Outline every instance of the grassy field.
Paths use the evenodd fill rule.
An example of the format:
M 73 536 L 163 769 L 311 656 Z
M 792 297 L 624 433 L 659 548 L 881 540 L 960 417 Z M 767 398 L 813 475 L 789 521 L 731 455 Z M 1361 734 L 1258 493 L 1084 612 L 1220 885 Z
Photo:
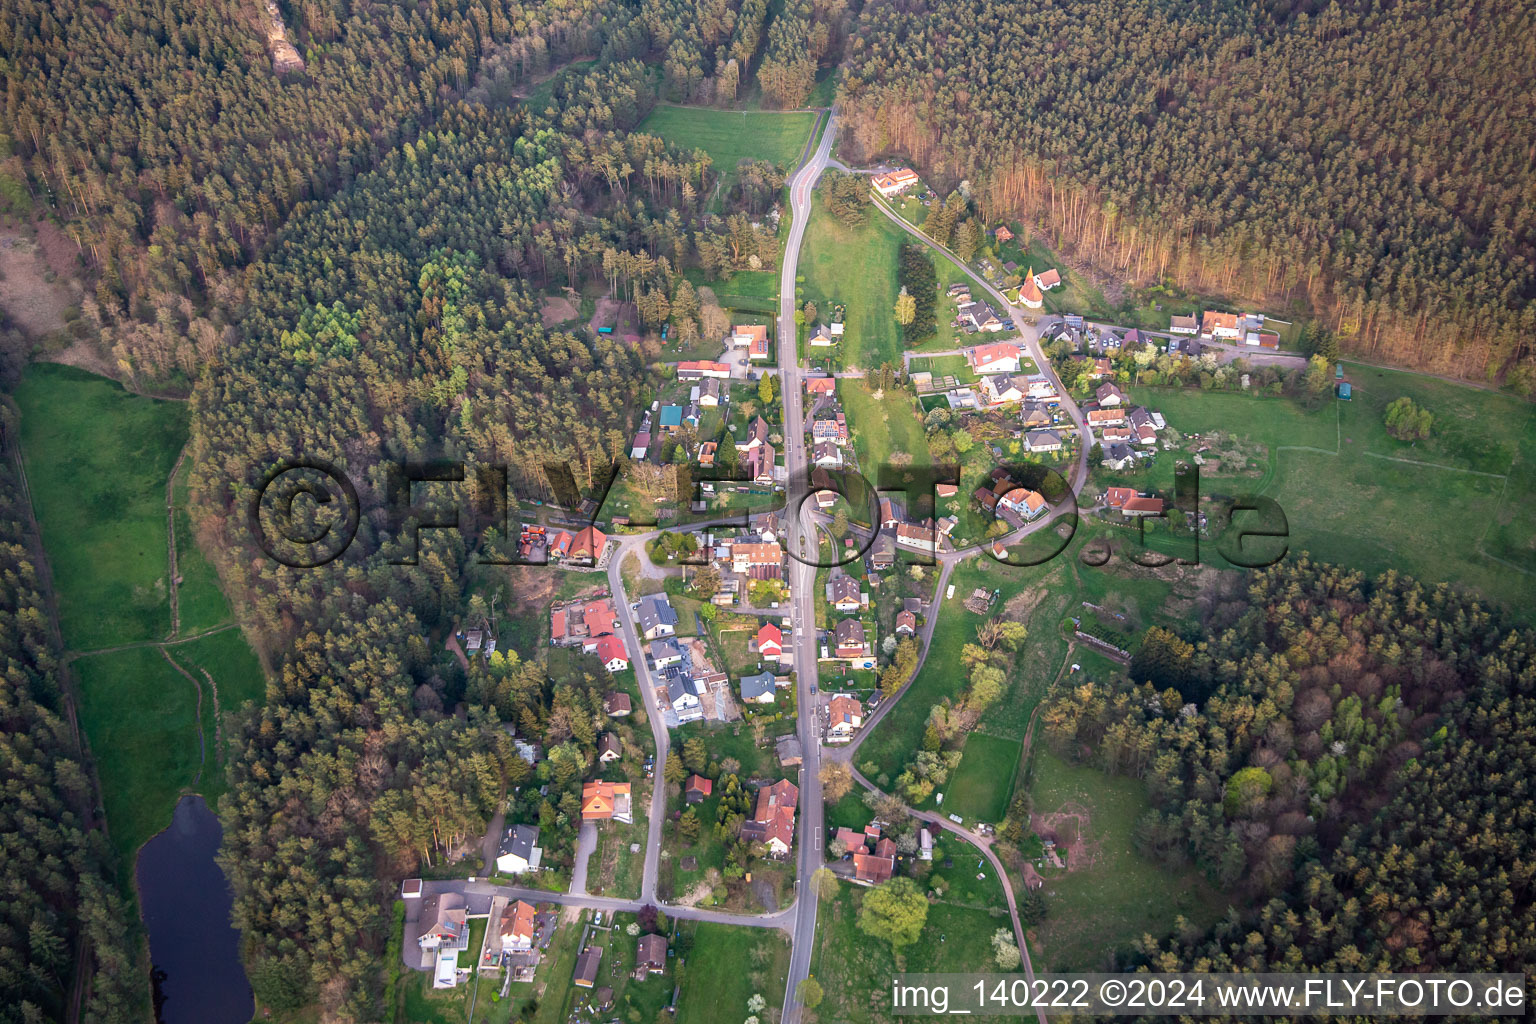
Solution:
M 1076 872 L 1044 867 L 1048 917 L 1032 932 L 1031 948 L 1037 970 L 1107 970 L 1110 957 L 1144 934 L 1167 936 L 1180 915 L 1198 929 L 1211 925 L 1225 912 L 1226 900 L 1193 869 L 1175 871 L 1145 859 L 1133 850 L 1132 835 L 1137 820 L 1149 807 L 1143 786 L 1132 779 L 1105 775 L 1092 768 L 1071 766 L 1045 751 L 1037 753 L 1031 789 L 1036 817 L 1066 809 L 1088 814 L 1084 838 L 1092 854 L 1092 865 Z M 1058 836 L 1065 842 L 1071 827 L 1068 823 L 1058 827 Z
M 817 115 L 809 112 L 739 112 L 712 108 L 659 105 L 639 126 L 638 131 L 658 136 L 685 149 L 701 149 L 708 153 L 715 167 L 726 177 L 733 177 L 737 166 L 743 159 L 765 159 L 789 170 L 796 164 L 811 134 Z
M 837 301 L 846 304 L 845 333 L 839 354 L 843 367 L 868 369 L 889 362 L 900 362 L 902 346 L 893 310 L 898 293 L 897 254 L 905 233 L 874 209 L 867 211 L 863 225 L 855 228 L 847 227 L 827 212 L 819 194 L 814 203 L 801 255 L 800 271 L 805 280 L 798 299 L 815 301 L 820 311 L 830 310 Z
M 1228 475 L 1223 467 L 1202 471 L 1202 494 L 1260 492 L 1279 502 L 1289 521 L 1292 552 L 1309 551 L 1313 556 L 1355 567 L 1371 575 L 1395 568 L 1426 580 L 1464 584 L 1513 609 L 1530 610 L 1536 590 L 1536 519 L 1527 513 L 1536 494 L 1536 410 L 1519 400 L 1417 375 L 1348 363 L 1355 399 L 1349 402 L 1326 401 L 1314 411 L 1288 399 L 1256 399 L 1245 395 L 1164 389 L 1132 389 L 1137 399 L 1163 412 L 1172 428 L 1184 433 L 1225 432 L 1254 447 L 1257 469 Z M 1412 445 L 1389 437 L 1382 422 L 1386 404 L 1405 395 L 1437 416 L 1430 439 Z M 1174 458 L 1195 445 L 1186 440 L 1179 451 L 1159 455 L 1139 486 L 1171 486 Z
M 905 948 L 898 959 L 887 944 L 870 939 L 857 928 L 857 912 L 867 890 L 843 883 L 835 899 L 823 902 L 819 910 L 816 946 L 810 972 L 822 985 L 826 995 L 817 1012 L 822 1020 L 861 1024 L 882 1024 L 907 1018 L 896 1017 L 890 1010 L 890 981 L 897 971 L 936 972 L 995 971 L 990 937 L 1000 928 L 1010 927 L 1006 911 L 993 912 L 943 901 L 930 904 L 926 925 L 917 943 Z
M 40 364 L 30 367 L 15 395 L 22 412 L 22 442 L 34 501 L 57 590 L 65 644 L 77 657 L 73 664 L 80 693 L 80 719 L 101 784 L 112 841 L 130 872 L 137 847 L 169 823 L 178 796 L 195 790 L 214 805 L 225 784 L 220 716 L 266 694 L 262 667 L 237 628 L 165 645 L 177 665 L 168 662 L 157 645 L 172 633 L 166 522 L 166 484 L 188 432 L 186 406 L 132 395 L 112 381 L 64 366 Z M 181 638 L 231 624 L 231 613 L 213 568 L 197 547 L 187 512 L 185 463 L 173 486 Z M 79 653 L 130 643 L 147 645 L 95 655 Z
M 746 1019 L 748 999 L 761 994 L 769 1009 L 762 1017 L 771 1020 L 783 1003 L 790 952 L 786 938 L 777 930 L 710 923 L 679 922 L 680 943 L 689 946 L 682 972 L 682 988 L 676 1012 L 676 1024 L 708 1024 Z
M 189 433 L 186 405 L 133 395 L 111 380 L 56 364 L 33 364 L 14 393 L 22 416 L 21 435 L 29 483 L 55 582 L 64 641 L 73 650 L 88 650 L 122 643 L 165 638 L 171 629 L 167 577 L 166 480 Z
M 892 454 L 899 452 L 911 455 L 914 463 L 925 464 L 930 461 L 925 432 L 918 416 L 912 395 L 906 389 L 892 389 L 877 400 L 860 379 L 844 379 L 837 382 L 838 397 L 846 413 L 860 467 L 872 484 L 879 485 L 878 467 L 886 463 Z
M 1021 741 L 973 731 L 968 737 L 963 750 L 963 757 L 945 792 L 944 811 L 962 816 L 967 821 L 997 822 L 1005 815 L 1022 748 Z

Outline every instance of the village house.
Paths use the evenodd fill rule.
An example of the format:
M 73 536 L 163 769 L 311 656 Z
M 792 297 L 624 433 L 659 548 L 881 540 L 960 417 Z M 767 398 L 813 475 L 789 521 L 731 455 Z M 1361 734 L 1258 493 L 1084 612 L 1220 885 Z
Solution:
M 1173 315 L 1170 320 L 1170 333 L 1177 335 L 1196 335 L 1199 331 L 1199 324 L 1197 319 L 1194 315 L 1187 316 Z
M 980 332 L 994 333 L 1002 330 L 1005 325 L 1002 317 L 986 302 L 973 301 L 960 304 L 957 310 L 957 319 L 960 323 Z
M 1032 400 L 1024 403 L 1021 409 L 1021 422 L 1024 429 L 1039 428 L 1049 426 L 1054 422 L 1054 418 L 1047 405 L 1042 402 Z
M 831 329 L 825 325 L 817 324 L 812 330 L 808 339 L 809 346 L 813 348 L 825 348 L 833 346 L 836 340 Z
M 842 449 L 835 443 L 831 441 L 820 441 L 813 444 L 812 455 L 813 466 L 824 469 L 841 469 L 844 463 Z
M 732 370 L 728 364 L 707 360 L 680 362 L 676 368 L 676 375 L 678 380 L 697 380 L 706 378 L 719 379 L 728 379 Z
M 1113 383 L 1107 382 L 1098 386 L 1095 392 L 1095 398 L 1101 408 L 1120 406 L 1127 398 L 1118 386 Z
M 896 528 L 896 544 L 901 547 L 932 555 L 937 549 L 937 533 L 934 522 L 930 519 L 920 523 L 899 523 Z
M 872 180 L 872 186 L 882 197 L 889 198 L 906 191 L 919 183 L 920 179 L 916 172 L 909 168 L 901 168 L 891 172 L 875 175 Z
M 896 846 L 893 840 L 882 837 L 875 842 L 873 853 L 856 852 L 853 858 L 855 881 L 869 885 L 878 885 L 890 880 L 894 873 Z
M 746 703 L 759 704 L 769 704 L 776 701 L 777 682 L 775 677 L 771 672 L 765 671 L 754 675 L 745 675 L 740 678 L 739 685 L 742 700 Z
M 1164 515 L 1165 505 L 1164 499 L 1153 497 L 1136 496 L 1125 500 L 1121 506 L 1121 513 L 1126 518 L 1149 517 L 1156 517 Z
M 1133 488 L 1123 487 L 1110 487 L 1106 491 L 1102 499 L 1107 508 L 1114 510 L 1120 510 L 1126 501 L 1137 496 L 1137 492 Z
M 667 939 L 662 935 L 653 933 L 641 936 L 637 939 L 636 973 L 662 974 L 665 969 L 668 947 Z
M 1022 487 L 1013 487 L 998 499 L 997 506 L 1009 510 L 1027 520 L 1031 520 L 1047 510 L 1049 506 L 1042 495 L 1035 491 Z
M 731 548 L 732 567 L 735 572 L 749 575 L 755 579 L 781 579 L 783 553 L 779 543 L 736 543 Z
M 777 662 L 781 657 L 783 652 L 782 631 L 772 623 L 764 623 L 757 632 L 755 636 L 755 644 L 759 657 L 764 660 Z
M 699 386 L 696 400 L 698 405 L 702 407 L 718 407 L 722 396 L 722 387 L 720 380 L 712 377 L 703 381 Z
M 1099 431 L 1099 439 L 1106 444 L 1117 443 L 1125 443 L 1131 441 L 1135 435 L 1130 426 L 1126 425 L 1101 427 Z
M 821 377 L 805 377 L 804 384 L 807 396 L 831 396 L 836 394 L 836 378 L 829 376 Z
M 897 614 L 895 626 L 895 633 L 899 636 L 911 636 L 915 634 L 917 625 L 916 615 L 912 612 L 904 610 Z
M 711 468 L 715 466 L 718 449 L 718 441 L 706 441 L 701 444 L 698 454 L 699 465 L 704 468 Z
M 838 694 L 831 699 L 828 706 L 829 714 L 827 736 L 828 742 L 839 743 L 850 741 L 855 731 L 862 725 L 863 707 L 860 701 L 848 694 Z
M 1039 453 L 1058 452 L 1062 450 L 1062 438 L 1053 431 L 1045 430 L 1028 431 L 1024 439 L 1024 449 L 1031 454 Z
M 468 944 L 467 912 L 464 897 L 456 893 L 441 893 L 424 901 L 423 914 L 427 922 L 418 939 L 419 947 L 425 951 L 447 952 L 466 949 Z
M 624 643 L 621 637 L 614 635 L 599 637 L 591 653 L 595 653 L 608 672 L 613 673 L 627 669 L 630 663 Z
M 1017 379 L 1007 373 L 982 377 L 980 383 L 980 395 L 985 404 L 989 406 L 1005 405 L 1020 402 L 1025 396 L 1025 389 Z
M 601 764 L 610 764 L 622 758 L 622 745 L 617 735 L 611 732 L 605 732 L 600 736 L 597 748 L 598 752 L 597 759 Z
M 850 613 L 859 611 L 863 607 L 862 588 L 857 578 L 846 574 L 839 574 L 830 581 L 830 600 L 833 607 L 839 612 Z
M 551 606 L 551 644 L 563 646 L 582 646 L 590 653 L 596 650 L 595 640 L 603 636 L 616 634 L 622 625 L 610 599 L 605 597 L 588 601 L 575 601 Z
M 772 445 L 765 444 L 747 451 L 743 466 L 748 476 L 754 483 L 763 484 L 773 483 L 776 452 Z
M 882 534 L 876 538 L 869 552 L 869 559 L 871 570 L 878 572 L 889 569 L 893 566 L 895 559 L 895 545 L 893 540 L 888 536 Z
M 735 443 L 736 448 L 742 452 L 748 452 L 759 447 L 766 446 L 771 432 L 771 428 L 765 419 L 760 415 L 755 417 L 749 425 L 744 439 Z
M 1238 314 L 1213 311 L 1205 311 L 1202 317 L 1199 337 L 1203 340 L 1234 340 L 1240 338 L 1242 334 Z
M 1136 455 L 1133 449 L 1127 444 L 1123 442 L 1116 442 L 1108 445 L 1104 452 L 1104 465 L 1114 471 L 1122 471 L 1134 466 L 1136 459 Z
M 533 948 L 536 926 L 536 910 L 533 905 L 520 900 L 507 904 L 498 923 L 500 939 L 504 951 L 528 951 Z
M 1128 416 L 1128 427 L 1134 433 L 1138 442 L 1143 445 L 1154 445 L 1157 438 L 1157 427 L 1150 412 L 1142 406 L 1131 410 Z
M 570 539 L 559 545 L 559 557 L 579 561 L 590 561 L 594 563 L 600 561 L 607 548 L 607 536 L 595 527 L 587 527 L 573 535 L 561 533 Z M 552 547 L 550 555 L 555 556 L 556 550 Z
M 666 685 L 668 701 L 676 714 L 680 724 L 700 720 L 703 716 L 701 693 L 699 681 L 690 673 L 679 672 L 671 669 L 666 678 Z
M 1035 276 L 1035 283 L 1042 292 L 1051 290 L 1061 285 L 1062 279 L 1057 269 L 1051 268 Z
M 630 697 L 627 693 L 615 692 L 605 695 L 604 706 L 605 713 L 614 718 L 628 717 L 632 712 L 632 702 Z
M 782 780 L 758 790 L 756 809 L 753 818 L 742 824 L 740 835 L 748 842 L 764 842 L 773 856 L 786 856 L 793 844 L 798 788 L 795 784 L 787 780 Z
M 863 623 L 857 619 L 846 619 L 839 622 L 834 631 L 836 657 L 844 659 L 861 659 L 868 657 L 868 647 Z
M 539 830 L 535 825 L 516 824 L 506 829 L 499 843 L 496 864 L 497 870 L 503 873 L 514 874 L 539 870 L 542 852 L 538 846 Z
M 1013 232 L 1005 225 L 999 225 L 994 232 L 994 236 L 999 243 L 1005 243 L 1011 241 L 1014 237 Z
M 658 670 L 681 663 L 687 656 L 687 650 L 680 642 L 671 637 L 666 637 L 649 644 L 648 653 L 651 659 L 653 667 Z
M 583 821 L 616 820 L 626 823 L 632 823 L 631 785 L 627 782 L 613 783 L 599 781 L 584 782 L 581 799 L 581 812 Z
M 639 599 L 637 610 L 637 620 L 642 635 L 647 641 L 674 635 L 678 620 L 677 615 L 665 593 L 644 595 Z
M 594 987 L 598 978 L 603 954 L 603 946 L 586 946 L 577 957 L 573 975 L 573 984 L 578 987 L 590 989 Z
M 712 781 L 694 773 L 686 780 L 684 790 L 686 804 L 697 804 L 708 798 L 712 793 Z
M 792 732 L 779 737 L 775 740 L 776 755 L 782 767 L 796 767 L 802 764 L 803 758 L 803 752 L 798 739 Z
M 1125 413 L 1123 409 L 1116 407 L 1110 408 L 1087 408 L 1084 415 L 1087 425 L 1091 428 L 1113 425 L 1120 425 L 1125 423 Z
M 812 438 L 815 443 L 828 442 L 841 446 L 846 445 L 849 438 L 845 414 L 839 411 L 834 417 L 823 418 L 815 420 L 812 425 Z

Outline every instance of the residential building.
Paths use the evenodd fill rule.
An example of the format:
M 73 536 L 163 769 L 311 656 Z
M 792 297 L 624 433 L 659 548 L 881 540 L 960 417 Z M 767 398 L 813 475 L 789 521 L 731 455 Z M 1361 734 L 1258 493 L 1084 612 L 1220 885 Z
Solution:
M 809 347 L 815 348 L 819 347 L 824 348 L 833 346 L 836 340 L 831 330 L 825 325 L 817 324 L 811 332 L 808 339 Z
M 795 767 L 801 765 L 803 758 L 803 752 L 798 739 L 794 734 L 790 733 L 776 738 L 776 754 L 782 767 Z
M 701 444 L 698 455 L 699 465 L 704 468 L 711 468 L 715 465 L 718 448 L 718 441 L 706 441 Z
M 594 987 L 598 978 L 604 948 L 600 946 L 587 946 L 578 956 L 574 971 L 573 980 L 574 986 L 590 989 Z
M 499 924 L 499 932 L 503 950 L 516 951 L 527 951 L 533 948 L 536 929 L 536 910 L 533 905 L 518 899 L 507 905 L 502 914 Z
M 857 578 L 846 574 L 839 574 L 830 581 L 830 600 L 833 607 L 840 612 L 849 613 L 859 611 L 863 606 L 861 585 Z
M 781 574 L 783 553 L 779 543 L 737 543 L 732 546 L 731 555 L 734 572 L 750 574 L 755 578 L 779 578 Z M 773 570 L 762 574 L 760 570 Z
M 759 789 L 754 817 L 741 825 L 741 836 L 751 842 L 764 842 L 774 856 L 785 856 L 792 847 L 793 843 L 798 787 L 787 779 Z
M 836 389 L 836 378 L 826 376 L 824 377 L 805 377 L 804 382 L 805 389 L 808 396 L 825 395 L 835 395 Z
M 441 893 L 424 901 L 423 914 L 427 922 L 418 939 L 418 944 L 423 951 L 435 951 L 464 950 L 468 944 L 467 910 L 464 897 L 456 893 Z
M 640 460 L 645 458 L 648 452 L 651 440 L 651 434 L 647 431 L 641 431 L 636 433 L 630 448 L 630 458 L 634 460 Z
M 910 636 L 915 634 L 917 625 L 916 615 L 910 611 L 903 610 L 896 616 L 895 634 Z
M 653 933 L 641 936 L 637 939 L 636 971 L 643 970 L 651 974 L 664 973 L 668 949 L 667 939 L 662 935 Z
M 1104 465 L 1114 471 L 1122 471 L 1133 466 L 1136 458 L 1134 450 L 1127 444 L 1122 442 L 1116 442 L 1108 445 L 1104 453 Z
M 697 804 L 708 798 L 712 793 L 712 780 L 693 773 L 686 781 L 684 787 L 685 803 L 690 804 Z
M 678 618 L 665 592 L 642 596 L 638 603 L 637 618 L 642 636 L 648 640 L 675 635 Z
M 843 467 L 843 456 L 842 449 L 832 441 L 820 441 L 813 444 L 812 455 L 813 465 L 819 468 L 828 469 L 839 469 Z
M 827 738 L 829 742 L 848 742 L 862 724 L 863 706 L 856 698 L 845 694 L 840 694 L 833 697 L 828 706 L 829 713 Z
M 741 697 L 744 703 L 761 704 L 775 703 L 777 685 L 774 675 L 766 671 L 753 675 L 746 675 L 741 677 L 739 682 Z
M 875 175 L 872 180 L 872 186 L 882 197 L 889 198 L 905 191 L 919 184 L 920 179 L 916 172 L 909 168 L 901 168 L 891 172 Z
M 648 653 L 651 659 L 653 667 L 658 670 L 681 663 L 688 656 L 687 649 L 678 641 L 671 637 L 664 637 L 648 645 Z
M 570 546 L 569 557 L 578 560 L 589 560 L 595 563 L 601 560 L 607 546 L 606 534 L 594 527 L 587 527 L 575 534 Z
M 1032 400 L 1025 403 L 1021 409 L 1021 416 L 1022 426 L 1026 429 L 1049 426 L 1055 421 L 1047 405 L 1040 401 Z
M 1122 515 L 1127 518 L 1163 516 L 1165 508 L 1165 502 L 1161 498 L 1137 496 L 1126 500 L 1121 507 Z
M 707 360 L 681 362 L 677 365 L 676 372 L 677 380 L 697 380 L 706 378 L 719 379 L 725 379 L 729 378 L 731 371 L 729 364 Z
M 776 452 L 772 445 L 765 444 L 746 451 L 746 457 L 743 461 L 743 467 L 752 481 L 758 484 L 771 484 L 774 479 Z
M 732 332 L 728 339 L 730 345 L 734 347 L 750 349 L 755 342 L 761 341 L 766 342 L 767 336 L 767 326 L 759 324 L 741 324 L 732 326 Z
M 1137 496 L 1137 492 L 1133 488 L 1123 487 L 1111 487 L 1106 490 L 1103 500 L 1107 508 L 1117 510 L 1121 509 L 1126 501 Z
M 1025 436 L 1024 441 L 1025 450 L 1030 453 L 1039 453 L 1058 452 L 1062 450 L 1062 438 L 1053 431 L 1045 430 L 1029 431 Z
M 1043 496 L 1037 492 L 1023 487 L 1013 487 L 997 501 L 998 507 L 1007 509 L 1027 520 L 1031 520 L 1047 510 L 1049 506 Z
M 1095 398 L 1101 408 L 1119 406 L 1126 401 L 1126 396 L 1117 385 L 1111 382 L 1106 382 L 1098 386 L 1095 393 Z
M 1086 424 L 1093 429 L 1102 426 L 1125 424 L 1125 414 L 1122 408 L 1115 407 L 1110 408 L 1090 408 L 1085 411 Z
M 1194 335 L 1199 333 L 1199 322 L 1195 316 L 1185 316 L 1173 315 L 1170 322 L 1170 333 L 1177 335 Z
M 631 785 L 627 782 L 621 783 L 612 783 L 600 781 L 590 781 L 583 784 L 581 807 L 582 821 L 617 820 L 626 823 L 632 823 Z
M 666 677 L 668 700 L 680 723 L 701 720 L 703 714 L 699 683 L 691 674 L 683 673 L 674 669 L 669 671 Z
M 957 311 L 957 318 L 961 323 L 981 332 L 994 333 L 1004 328 L 1003 318 L 986 302 L 973 301 L 960 304 Z
M 845 414 L 839 411 L 835 416 L 815 420 L 812 425 L 812 439 L 814 443 L 829 442 L 842 447 L 848 443 L 849 437 Z
M 889 536 L 882 534 L 876 538 L 870 550 L 870 566 L 873 571 L 883 571 L 892 567 L 895 560 L 895 543 Z
M 605 598 L 586 601 L 574 601 L 553 606 L 551 612 L 551 644 L 566 646 L 581 645 L 587 653 L 596 653 L 596 639 L 618 633 L 621 624 L 610 598 Z
M 622 671 L 629 667 L 629 660 L 623 639 L 616 635 L 609 635 L 598 638 L 592 651 L 604 665 L 605 669 L 611 673 Z
M 756 633 L 755 642 L 759 656 L 764 660 L 777 662 L 781 657 L 783 652 L 782 633 L 778 626 L 771 623 L 764 623 Z
M 1157 428 L 1149 411 L 1142 406 L 1131 410 L 1128 416 L 1128 426 L 1135 434 L 1137 442 L 1143 445 L 1154 445 L 1157 437 Z
M 857 853 L 853 856 L 854 880 L 867 885 L 878 885 L 890 880 L 894 871 L 894 856 L 884 857 L 871 854 Z M 881 841 L 889 843 L 890 839 Z
M 989 406 L 1010 404 L 1022 401 L 1026 392 L 1017 379 L 1007 373 L 982 377 L 979 385 L 981 398 Z
M 617 718 L 628 717 L 632 712 L 632 702 L 629 694 L 617 692 L 606 694 L 604 702 L 604 710 L 610 717 Z
M 933 520 L 927 520 L 922 523 L 899 523 L 896 528 L 896 544 L 901 547 L 931 554 L 937 550 L 937 532 Z
M 601 764 L 610 764 L 622 758 L 622 745 L 617 735 L 611 732 L 605 732 L 599 737 L 597 759 Z
M 1062 279 L 1057 269 L 1053 268 L 1034 276 L 1034 280 L 1037 286 L 1042 292 L 1051 290 L 1061 285 Z
M 1238 314 L 1212 311 L 1207 311 L 1203 314 L 1199 336 L 1203 340 L 1234 340 L 1240 338 L 1242 333 Z
M 746 436 L 742 441 L 736 442 L 736 446 L 739 451 L 747 452 L 759 447 L 766 446 L 772 429 L 760 414 L 749 424 Z
M 863 623 L 857 619 L 846 619 L 839 622 L 835 628 L 836 656 L 840 658 L 863 658 L 869 653 Z
M 703 381 L 700 385 L 697 402 L 700 407 L 717 407 L 720 403 L 723 388 L 720 380 L 712 377 Z

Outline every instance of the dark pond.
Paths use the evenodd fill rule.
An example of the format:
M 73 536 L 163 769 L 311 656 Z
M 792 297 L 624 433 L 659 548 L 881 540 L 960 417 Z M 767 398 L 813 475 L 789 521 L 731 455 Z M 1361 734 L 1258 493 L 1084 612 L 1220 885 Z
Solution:
M 188 795 L 177 804 L 171 826 L 150 840 L 140 851 L 136 871 L 142 912 L 147 932 L 154 973 L 157 1016 L 161 1024 L 248 1024 L 254 1013 L 254 998 L 239 958 L 239 935 L 230 922 L 232 896 L 227 881 L 214 859 L 221 840 L 221 825 L 201 797 Z

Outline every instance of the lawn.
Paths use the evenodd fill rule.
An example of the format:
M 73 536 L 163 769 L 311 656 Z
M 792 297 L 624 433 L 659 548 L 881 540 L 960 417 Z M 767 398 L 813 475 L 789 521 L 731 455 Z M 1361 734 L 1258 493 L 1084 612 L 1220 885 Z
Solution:
M 1006 813 L 1022 749 L 1021 741 L 972 731 L 966 741 L 961 762 L 945 791 L 944 811 L 962 816 L 967 821 L 999 822 Z
M 733 177 L 738 164 L 744 159 L 766 159 L 788 170 L 796 166 L 818 116 L 811 112 L 733 111 L 702 107 L 658 105 L 640 125 L 638 131 L 658 136 L 687 150 L 703 149 L 723 177 Z
M 963 384 L 974 384 L 980 379 L 971 369 L 964 355 L 950 355 L 916 358 L 911 359 L 909 368 L 912 373 L 926 371 L 932 373 L 935 377 L 944 376 L 953 376 Z
M 846 303 L 845 334 L 837 356 L 845 370 L 855 367 L 867 370 L 887 362 L 901 362 L 902 344 L 893 310 L 898 293 L 897 256 L 904 232 L 876 210 L 869 209 L 859 227 L 848 227 L 828 213 L 818 192 L 806 233 L 799 267 L 804 280 L 797 301 L 814 300 L 824 320 L 835 302 Z
M 87 650 L 133 641 L 164 639 L 171 630 L 167 572 L 166 480 L 188 435 L 188 410 L 184 404 L 132 395 L 115 382 L 63 365 L 33 364 L 14 393 L 21 412 L 21 437 L 30 488 L 54 578 L 65 645 L 74 650 Z
M 930 461 L 925 433 L 912 396 L 907 390 L 898 388 L 884 393 L 882 398 L 876 399 L 860 380 L 847 379 L 837 382 L 838 397 L 847 415 L 849 430 L 859 461 L 859 468 L 872 485 L 879 486 L 879 467 L 887 463 L 894 452 L 910 454 L 914 463 L 925 464 Z
M 778 930 L 703 922 L 678 922 L 678 943 L 685 961 L 680 970 L 681 988 L 676 1017 L 677 1024 L 715 1024 L 745 1019 L 750 1015 L 746 1005 L 753 995 L 761 995 L 769 1008 L 761 1019 L 771 1020 L 783 1003 L 790 952 L 786 938 Z
M 1261 448 L 1262 472 L 1230 476 L 1202 470 L 1202 494 L 1258 492 L 1276 500 L 1289 519 L 1291 550 L 1356 568 L 1371 576 L 1395 568 L 1428 582 L 1445 581 L 1468 586 L 1528 616 L 1536 590 L 1536 523 L 1527 511 L 1536 495 L 1536 411 L 1518 400 L 1431 378 L 1348 363 L 1355 397 L 1351 402 L 1326 401 L 1312 411 L 1289 399 L 1260 399 L 1245 395 L 1168 389 L 1131 388 L 1135 398 L 1163 412 L 1172 428 L 1185 433 L 1226 431 Z M 1388 402 L 1405 395 L 1437 416 L 1430 439 L 1412 444 L 1390 438 L 1383 425 L 1383 411 Z M 1171 487 L 1175 452 L 1161 454 L 1138 486 Z
M 1226 910 L 1226 899 L 1193 869 L 1173 870 L 1142 857 L 1133 848 L 1132 836 L 1137 819 L 1150 807 L 1142 784 L 1122 776 L 1107 776 L 1093 768 L 1072 766 L 1043 750 L 1036 755 L 1032 781 L 1035 815 L 1050 815 L 1066 807 L 1086 811 L 1089 820 L 1083 836 L 1095 859 L 1087 869 L 1069 872 L 1051 867 L 1044 867 L 1047 918 L 1031 933 L 1031 948 L 1037 970 L 1110 970 L 1110 957 L 1129 950 L 1131 943 L 1146 933 L 1158 938 L 1172 932 L 1180 916 L 1200 930 L 1214 923 Z M 1072 829 L 1069 823 L 1059 827 L 1057 836 L 1065 843 Z
M 842 882 L 835 899 L 822 902 L 818 914 L 816 946 L 810 972 L 824 988 L 825 999 L 817 1011 L 821 1019 L 856 1024 L 881 1024 L 901 1020 L 889 1009 L 891 978 L 900 971 L 931 973 L 995 971 L 990 937 L 1000 928 L 1011 928 L 1005 908 L 994 911 L 961 906 L 945 901 L 930 904 L 927 920 L 919 940 L 896 957 L 887 943 L 866 937 L 857 927 L 857 912 L 867 890 Z
M 175 483 L 174 493 L 177 570 L 181 580 L 178 586 L 178 605 L 181 635 L 195 633 L 230 621 L 231 613 L 228 601 L 220 588 L 217 573 L 197 545 L 189 515 L 188 480 L 191 469 L 191 458 L 183 461 Z

